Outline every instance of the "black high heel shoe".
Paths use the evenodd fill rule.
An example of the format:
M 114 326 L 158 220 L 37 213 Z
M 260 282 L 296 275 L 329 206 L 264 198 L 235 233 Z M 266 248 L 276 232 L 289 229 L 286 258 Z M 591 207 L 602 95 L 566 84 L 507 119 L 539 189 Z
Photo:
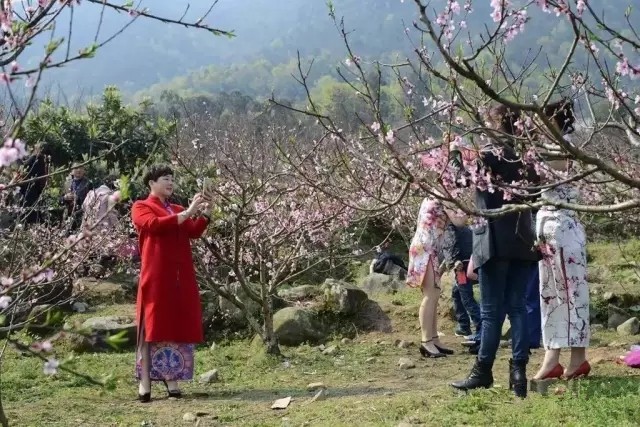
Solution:
M 147 403 L 150 402 L 151 398 L 151 394 L 149 391 L 148 393 L 140 394 L 138 394 L 138 400 L 143 403 Z
M 170 390 L 166 381 L 165 380 L 161 381 L 163 382 L 167 390 L 168 396 L 170 398 L 181 398 L 182 396 L 182 392 L 179 390 Z
M 442 347 L 434 343 L 434 345 L 439 352 L 445 355 L 453 355 L 454 353 L 454 351 L 450 349 Z M 430 341 L 434 341 L 432 340 L 439 337 L 435 337 Z
M 440 352 L 436 353 L 430 351 L 423 345 L 430 342 L 433 340 L 428 340 L 430 341 L 422 341 L 419 350 L 422 356 L 422 357 L 429 358 L 437 358 L 446 357 L 446 354 Z

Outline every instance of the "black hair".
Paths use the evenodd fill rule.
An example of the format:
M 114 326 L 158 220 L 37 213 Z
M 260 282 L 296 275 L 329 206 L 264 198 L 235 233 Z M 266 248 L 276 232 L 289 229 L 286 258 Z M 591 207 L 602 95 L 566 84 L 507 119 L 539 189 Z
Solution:
M 515 124 L 520 118 L 521 114 L 519 110 L 508 107 L 506 105 L 500 104 L 490 109 L 489 114 L 490 118 L 495 121 L 500 123 L 500 130 L 505 133 L 514 136 L 520 133 L 517 129 Z
M 117 175 L 110 174 L 109 175 L 105 177 L 103 181 L 103 185 L 107 186 L 109 189 L 113 190 L 117 189 L 115 184 L 118 179 Z
M 167 176 L 173 176 L 173 171 L 169 165 L 163 164 L 156 164 L 149 167 L 149 168 L 143 176 L 143 180 L 144 184 L 148 186 L 150 181 L 157 181 L 160 177 Z

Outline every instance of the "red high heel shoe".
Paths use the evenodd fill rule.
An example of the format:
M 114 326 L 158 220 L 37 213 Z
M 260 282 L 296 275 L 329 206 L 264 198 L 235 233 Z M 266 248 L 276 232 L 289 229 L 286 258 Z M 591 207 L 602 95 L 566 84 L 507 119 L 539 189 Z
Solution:
M 559 362 L 554 368 L 543 377 L 540 380 L 552 379 L 557 378 L 561 378 L 564 373 L 564 368 Z
M 565 371 L 565 376 L 566 380 L 570 380 L 588 376 L 591 370 L 591 367 L 588 361 L 584 361 L 574 372 L 568 375 L 567 375 Z

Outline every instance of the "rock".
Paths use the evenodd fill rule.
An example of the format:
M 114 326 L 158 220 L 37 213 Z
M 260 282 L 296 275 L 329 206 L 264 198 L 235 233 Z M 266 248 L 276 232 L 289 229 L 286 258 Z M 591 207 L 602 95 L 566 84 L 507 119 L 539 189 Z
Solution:
M 316 391 L 320 389 L 324 389 L 326 388 L 323 382 L 316 382 L 315 383 L 311 383 L 307 386 L 307 390 L 310 391 Z
M 89 305 L 83 302 L 76 301 L 78 302 L 74 302 L 72 306 L 72 310 L 79 313 L 83 313 L 89 310 Z
M 134 302 L 135 298 L 128 294 L 126 287 L 121 284 L 105 281 L 98 281 L 84 278 L 77 281 L 73 284 L 73 294 L 76 298 L 80 297 L 88 304 L 94 306 L 101 304 L 118 304 Z
M 511 327 L 510 320 L 506 317 L 502 327 L 501 338 L 505 340 L 507 340 L 511 338 Z
M 188 413 L 184 413 L 182 419 L 186 422 L 195 422 L 197 419 L 197 415 L 191 412 L 186 412 Z
M 326 303 L 336 311 L 339 313 L 347 315 L 353 315 L 359 312 L 364 305 L 368 300 L 368 296 L 365 291 L 347 283 L 331 279 L 327 279 L 323 285 L 324 294 Z
M 245 315 L 242 310 L 221 296 L 218 297 L 217 305 L 227 325 L 234 329 L 248 327 L 248 322 Z M 247 296 L 240 283 L 235 282 L 224 286 L 224 290 L 228 293 L 237 297 L 244 303 L 248 312 L 256 316 L 260 312 L 260 308 L 259 304 Z
M 401 340 L 397 345 L 398 348 L 405 349 L 410 347 L 413 343 L 409 341 Z
M 619 335 L 624 336 L 628 336 L 637 335 L 640 331 L 640 319 L 633 317 L 617 327 L 617 331 Z
M 331 346 L 330 346 L 324 350 L 323 350 L 322 354 L 325 355 L 331 356 L 336 354 L 337 353 L 339 349 L 337 346 L 333 345 Z
M 37 305 L 33 307 L 28 316 L 28 319 L 30 323 L 38 325 L 43 325 L 47 322 L 47 318 L 53 307 L 51 304 L 44 304 L 40 305 Z
M 376 358 L 374 357 L 370 357 L 365 360 L 365 363 L 374 363 L 376 360 Z
M 508 348 L 512 345 L 511 344 L 510 340 L 501 340 L 499 345 L 501 349 L 502 348 Z
M 201 375 L 199 379 L 201 383 L 205 383 L 205 384 L 217 382 L 219 381 L 219 372 L 217 369 L 213 369 Z
M 416 367 L 415 362 L 408 358 L 400 358 L 397 364 L 398 365 L 400 369 L 406 370 L 407 369 L 412 369 Z
M 624 310 L 620 308 L 610 304 L 608 307 L 608 329 L 615 329 L 622 324 L 631 318 L 631 314 Z
M 605 326 L 601 324 L 592 324 L 591 327 L 590 326 L 592 332 L 596 332 L 601 331 L 605 329 Z
M 311 285 L 304 285 L 295 287 L 292 288 L 282 289 L 278 291 L 278 295 L 282 298 L 286 300 L 300 301 L 307 300 L 311 300 L 318 296 L 322 293 L 321 289 L 317 286 Z
M 118 334 L 124 332 L 124 337 L 127 338 L 127 342 L 122 346 L 127 347 L 135 346 L 136 342 L 136 324 L 132 318 L 125 316 L 105 316 L 103 317 L 96 317 L 88 319 L 82 324 L 82 328 L 90 331 L 98 337 L 98 346 L 101 347 L 108 348 L 108 345 L 101 346 L 99 342 L 103 342 L 106 337 Z
M 213 341 L 210 347 L 210 351 L 215 351 L 216 347 L 216 343 L 214 342 Z
M 291 401 L 291 396 L 288 397 L 284 398 L 282 398 L 277 400 L 272 404 L 271 409 L 286 409 L 289 405 Z
M 341 340 L 341 344 L 346 345 L 348 345 L 352 343 L 352 340 L 349 338 L 344 338 Z
M 276 312 L 273 319 L 274 325 L 274 330 L 281 344 L 289 346 L 296 346 L 308 342 L 316 342 L 324 339 L 326 335 L 322 328 L 315 312 L 301 307 L 287 307 Z
M 364 278 L 360 284 L 360 285 L 368 295 L 383 294 L 391 294 L 396 292 L 405 288 L 405 282 L 396 276 L 374 273 L 372 273 Z
M 616 299 L 616 295 L 612 292 L 610 291 L 603 293 L 603 300 L 607 302 L 608 302 L 612 301 Z

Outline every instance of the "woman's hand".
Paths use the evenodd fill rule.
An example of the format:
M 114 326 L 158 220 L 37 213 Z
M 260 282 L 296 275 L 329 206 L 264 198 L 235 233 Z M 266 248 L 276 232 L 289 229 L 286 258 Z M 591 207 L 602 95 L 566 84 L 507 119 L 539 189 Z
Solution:
M 194 197 L 191 203 L 188 208 L 187 207 L 186 213 L 188 217 L 192 217 L 198 215 L 200 210 L 202 206 L 206 201 L 206 199 L 202 194 L 198 193 L 194 196 Z

